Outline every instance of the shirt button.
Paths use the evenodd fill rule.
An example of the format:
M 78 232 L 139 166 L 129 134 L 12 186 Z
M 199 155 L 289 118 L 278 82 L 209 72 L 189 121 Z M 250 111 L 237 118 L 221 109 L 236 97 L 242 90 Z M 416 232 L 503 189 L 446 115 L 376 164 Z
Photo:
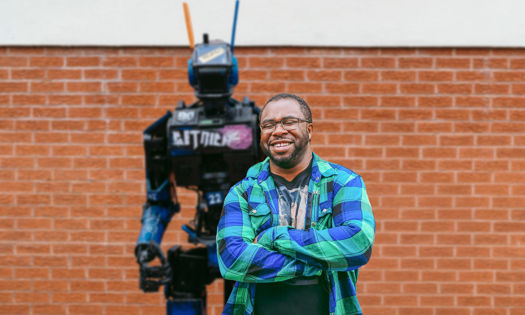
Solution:
M 319 180 L 319 177 L 316 177 L 316 180 Z
M 322 211 L 324 214 L 327 210 L 328 209 L 323 209 Z
M 314 194 L 318 194 L 318 193 L 317 189 L 315 192 L 314 190 Z
M 253 211 L 252 209 L 252 213 L 254 213 L 254 214 L 258 212 L 254 209 Z
M 313 228 L 316 224 L 314 221 L 312 224 L 312 226 Z

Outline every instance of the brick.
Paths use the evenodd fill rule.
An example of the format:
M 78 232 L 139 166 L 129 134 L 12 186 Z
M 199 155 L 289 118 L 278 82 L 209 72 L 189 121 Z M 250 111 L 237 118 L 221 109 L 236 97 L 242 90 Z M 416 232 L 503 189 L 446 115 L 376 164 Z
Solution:
M 157 70 L 141 69 L 125 69 L 121 71 L 121 75 L 123 80 L 155 80 L 157 77 Z M 185 76 L 178 76 L 171 73 L 167 73 L 168 70 L 162 70 L 160 75 L 162 79 L 172 79 L 179 78 L 179 79 L 188 77 L 186 73 Z M 175 70 L 170 70 L 173 71 Z
M 486 135 L 482 136 L 478 136 L 477 139 L 477 144 L 482 145 L 510 145 L 511 141 L 510 137 L 508 136 L 497 136 Z
M 174 65 L 174 61 L 172 57 L 139 57 L 139 66 L 144 67 L 171 67 Z
M 414 160 L 403 160 L 402 163 L 402 167 L 400 167 L 404 170 L 435 170 L 436 168 L 436 162 L 434 161 Z
M 525 94 L 525 84 L 519 84 L 515 83 L 511 85 L 511 93 L 514 94 Z
M 412 71 L 381 71 L 381 80 L 384 81 L 415 81 L 416 79 L 416 72 Z
M 0 82 L 0 92 L 4 93 L 19 92 L 27 92 L 28 90 L 28 83 L 24 82 Z
M 520 133 L 524 131 L 525 131 L 525 122 L 522 122 L 518 123 L 493 123 L 491 127 L 491 131 L 495 132 L 508 133 Z
M 320 58 L 312 57 L 290 57 L 286 58 L 286 66 L 293 68 L 316 68 L 320 67 L 321 63 L 321 59 Z
M 433 59 L 431 58 L 419 57 L 401 57 L 403 58 L 399 58 L 398 62 L 400 68 L 432 68 L 433 64 Z
M 53 80 L 59 80 L 63 79 L 72 80 L 80 80 L 82 77 L 82 70 L 78 69 L 50 69 L 48 70 L 47 71 L 47 78 Z
M 26 67 L 28 64 L 28 58 L 26 57 L 10 57 L 0 56 L 0 67 Z
M 283 66 L 284 64 L 284 58 L 280 57 L 274 58 L 276 57 L 250 57 L 248 60 L 250 68 L 279 68 Z
M 341 104 L 341 97 L 337 96 L 321 96 L 311 95 L 306 97 L 306 102 L 312 106 L 340 106 Z
M 140 85 L 140 92 L 148 92 L 163 93 L 161 92 L 168 93 L 173 93 L 175 90 L 175 86 L 173 82 L 164 82 L 160 81 L 162 82 L 141 82 Z
M 473 90 L 473 88 L 472 84 L 458 84 L 440 83 L 442 84 L 437 84 L 437 92 L 441 94 L 471 94 Z
M 114 105 L 118 104 L 118 96 L 112 95 L 84 95 L 84 104 L 87 105 L 107 105 L 109 104 Z
M 451 107 L 453 103 L 453 99 L 450 97 L 445 97 L 439 96 L 435 97 L 431 96 L 433 97 L 418 97 L 418 106 L 423 107 Z
M 107 67 L 133 67 L 137 66 L 138 62 L 138 61 L 137 57 L 131 56 L 121 56 L 117 57 L 109 56 L 111 57 L 106 57 L 102 58 L 102 66 Z
M 62 67 L 64 64 L 64 58 L 62 57 L 30 57 L 30 66 L 33 67 L 44 67 L 48 68 L 49 67 Z
M 86 93 L 95 92 L 101 92 L 101 83 L 99 82 L 69 82 L 66 84 L 66 88 L 68 92 L 88 92 Z
M 436 68 L 448 68 L 457 69 L 466 68 L 470 68 L 471 64 L 471 59 L 467 58 L 436 58 Z
M 20 130 L 31 130 L 46 131 L 50 129 L 49 125 L 49 121 L 29 120 L 19 120 L 15 122 L 15 129 Z M 21 136 L 21 133 L 17 135 Z M 21 140 L 20 138 L 19 141 Z
M 16 95 L 12 95 L 12 105 L 46 105 L 46 95 L 42 95 L 28 94 L 30 95 L 23 94 L 19 95 L 15 94 Z M 28 113 L 26 114 L 21 114 L 21 116 L 29 116 L 29 108 L 26 109 L 22 108 L 12 108 L 8 109 L 6 108 L 2 111 L 0 111 L 3 117 L 10 117 L 7 115 L 7 111 L 16 112 L 21 112 L 23 111 Z
M 276 82 L 255 82 L 251 84 L 251 91 L 257 93 L 264 92 L 277 93 L 281 92 L 285 89 L 285 85 L 284 83 Z
M 362 109 L 360 112 L 361 119 L 374 120 L 393 120 L 395 119 L 396 113 L 394 110 L 384 109 Z
M 387 93 L 393 94 L 397 93 L 397 84 L 391 83 L 364 83 L 366 84 L 362 84 L 362 91 L 363 93 L 372 94 L 384 94 L 382 93 L 389 94 Z
M 345 71 L 344 74 L 344 80 L 349 81 L 377 81 L 379 77 L 379 73 L 376 71 L 359 71 L 355 70 L 357 71 Z
M 271 70 L 269 75 L 271 79 L 277 80 L 296 81 L 304 81 L 305 77 L 305 70 Z M 266 79 L 267 75 L 266 71 L 256 71 L 252 70 L 247 75 L 247 71 L 243 73 L 243 78 L 247 76 L 247 79 L 251 78 L 254 80 L 259 79 L 257 80 L 262 80 Z
M 510 85 L 504 84 L 475 84 L 474 89 L 475 93 L 484 94 L 508 94 L 510 91 Z
M 121 100 L 122 105 L 153 105 L 156 103 L 156 99 L 155 95 L 139 94 L 135 94 L 133 95 L 123 95 L 121 99 L 122 101 Z
M 452 124 L 450 123 L 431 123 L 419 122 L 417 125 L 417 131 L 420 132 L 451 132 L 452 130 Z
M 325 109 L 324 112 L 324 118 L 329 119 L 357 119 L 359 114 L 358 110 L 352 109 Z
M 525 111 L 519 110 L 511 110 L 510 113 L 510 120 L 525 120 Z
M 339 69 L 344 68 L 357 68 L 358 64 L 358 58 L 348 57 L 340 58 L 342 57 L 324 57 L 323 60 L 323 67 L 326 68 L 335 68 Z
M 418 74 L 418 80 L 421 81 L 452 81 L 453 79 L 453 74 L 455 74 L 451 71 L 419 71 Z
M 407 284 L 403 284 L 403 293 L 411 293 L 426 294 L 437 293 L 437 285 L 434 283 L 405 283 Z
M 451 207 L 452 205 L 452 198 L 448 197 L 427 197 L 429 196 L 422 197 L 422 196 L 417 198 L 417 202 L 418 206 L 423 207 L 429 207 L 433 208 L 438 207 L 442 208 Z
M 31 92 L 64 92 L 64 86 L 65 86 L 63 82 L 31 82 L 30 87 Z M 0 88 L 1 90 L 1 85 Z
M 417 180 L 417 173 L 413 172 L 408 172 L 404 171 L 402 172 L 393 172 L 383 173 L 383 182 L 416 182 Z
M 311 70 L 307 71 L 307 79 L 311 81 L 340 81 L 342 77 L 342 72 L 337 70 Z
M 462 146 L 473 145 L 474 143 L 474 136 L 468 136 L 454 135 L 446 136 L 444 135 L 439 137 L 439 144 L 443 146 Z
M 384 96 L 382 97 L 381 98 L 381 106 L 385 106 L 404 107 L 408 107 L 415 106 L 415 97 L 397 96 Z
M 486 97 L 470 96 L 458 96 L 456 97 L 455 98 L 455 105 L 459 107 L 488 107 L 490 104 L 490 98 Z
M 48 97 L 48 101 L 49 105 L 81 105 L 82 103 L 82 96 L 80 95 L 71 95 L 59 94 L 55 94 L 53 95 L 49 95 Z
M 487 133 L 489 130 L 489 124 L 487 123 L 455 123 L 454 125 L 454 129 L 456 132 L 463 133 Z
M 402 144 L 405 145 L 436 145 L 437 143 L 437 138 L 436 136 L 428 135 L 421 135 L 423 136 L 415 135 L 404 135 L 402 138 Z
M 87 79 L 117 79 L 118 77 L 118 72 L 117 70 L 105 69 L 87 69 L 85 70 L 84 71 L 84 78 Z
M 433 115 L 433 114 L 432 110 L 424 109 L 423 110 L 419 109 L 411 109 L 409 110 L 399 110 L 398 113 L 400 119 L 403 120 L 413 120 L 417 119 L 424 120 L 432 119 Z
M 411 122 L 401 122 L 397 123 L 381 123 L 381 131 L 386 132 L 402 132 L 407 133 L 414 132 L 415 130 L 415 123 Z
M 359 93 L 359 85 L 354 83 L 327 83 L 326 86 L 326 90 L 331 93 L 351 94 L 355 94 Z M 322 88 L 320 86 L 318 92 L 320 92 Z M 289 88 L 292 92 L 292 89 L 290 88 L 291 84 L 290 83 Z M 302 83 L 305 84 L 307 83 Z M 307 92 L 309 91 L 304 91 Z
M 45 78 L 45 70 L 37 69 L 12 69 L 11 72 L 11 78 L 17 80 L 25 80 L 23 79 L 34 80 L 41 79 Z
M 100 65 L 100 57 L 95 56 L 93 57 L 67 57 L 66 59 L 66 63 L 68 67 L 95 67 Z
M 520 108 L 525 107 L 525 98 L 515 97 L 497 97 L 493 98 L 493 106 L 496 107 L 502 107 L 506 108 L 511 107 L 518 107 Z
M 363 68 L 391 68 L 395 67 L 396 62 L 396 58 L 382 57 L 363 57 L 362 59 L 361 57 L 361 62 L 360 66 Z

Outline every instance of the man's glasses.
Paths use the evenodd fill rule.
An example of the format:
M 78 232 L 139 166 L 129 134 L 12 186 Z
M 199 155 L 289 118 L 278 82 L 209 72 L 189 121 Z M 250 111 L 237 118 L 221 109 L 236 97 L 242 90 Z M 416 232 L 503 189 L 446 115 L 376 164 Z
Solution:
M 305 122 L 310 123 L 312 122 L 304 119 L 296 118 L 287 118 L 280 121 L 271 121 L 260 124 L 261 132 L 264 133 L 271 133 L 275 131 L 276 129 L 277 124 L 280 123 L 283 129 L 288 131 L 296 129 L 298 125 L 301 122 Z

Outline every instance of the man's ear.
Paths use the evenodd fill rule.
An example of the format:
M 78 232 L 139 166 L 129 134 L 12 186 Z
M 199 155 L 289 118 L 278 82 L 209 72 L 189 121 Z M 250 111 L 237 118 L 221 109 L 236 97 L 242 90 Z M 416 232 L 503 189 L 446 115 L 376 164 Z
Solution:
M 313 130 L 313 124 L 309 124 L 307 127 L 307 131 L 309 139 L 309 141 L 311 141 Z

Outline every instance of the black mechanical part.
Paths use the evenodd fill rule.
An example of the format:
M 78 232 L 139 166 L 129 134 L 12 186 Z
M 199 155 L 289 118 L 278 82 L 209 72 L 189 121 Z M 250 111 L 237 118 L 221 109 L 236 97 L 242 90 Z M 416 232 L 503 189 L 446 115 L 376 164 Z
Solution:
M 137 261 L 140 266 L 139 273 L 139 288 L 145 292 L 158 292 L 160 286 L 170 283 L 171 279 L 171 268 L 160 246 L 152 240 L 144 249 L 144 247 L 138 250 Z M 160 260 L 160 266 L 149 266 L 151 256 Z

